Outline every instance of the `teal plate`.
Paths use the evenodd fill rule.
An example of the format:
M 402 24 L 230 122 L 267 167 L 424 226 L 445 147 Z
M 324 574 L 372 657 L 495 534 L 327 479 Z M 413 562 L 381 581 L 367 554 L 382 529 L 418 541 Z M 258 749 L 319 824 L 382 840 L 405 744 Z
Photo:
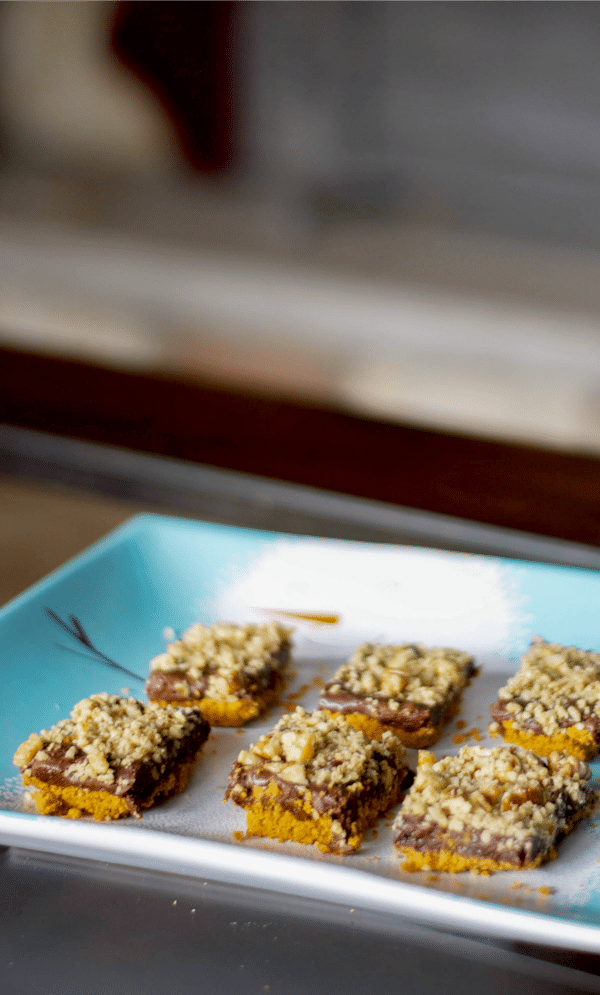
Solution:
M 600 650 L 600 574 L 594 571 L 437 550 L 281 535 L 151 515 L 139 515 L 0 610 L 0 642 L 3 660 L 2 721 L 0 727 L 0 842 L 226 881 L 404 915 L 420 922 L 499 937 L 600 953 L 600 840 L 595 816 L 580 825 L 561 845 L 558 858 L 533 872 L 490 875 L 407 874 L 392 854 L 390 820 L 370 832 L 357 856 L 318 855 L 313 848 L 240 838 L 244 828 L 243 812 L 222 802 L 227 773 L 239 750 L 252 744 L 283 713 L 283 703 L 243 730 L 214 729 L 187 791 L 137 819 L 107 825 L 32 815 L 11 758 L 19 742 L 68 715 L 76 701 L 94 692 L 129 693 L 142 698 L 149 660 L 164 649 L 165 641 L 194 622 L 287 620 L 294 628 L 294 673 L 287 700 L 313 708 L 323 681 L 359 641 L 418 641 L 430 645 L 453 645 L 473 653 L 482 669 L 466 692 L 462 710 L 434 749 L 437 754 L 458 752 L 461 741 L 486 743 L 490 706 L 534 634 L 558 642 Z

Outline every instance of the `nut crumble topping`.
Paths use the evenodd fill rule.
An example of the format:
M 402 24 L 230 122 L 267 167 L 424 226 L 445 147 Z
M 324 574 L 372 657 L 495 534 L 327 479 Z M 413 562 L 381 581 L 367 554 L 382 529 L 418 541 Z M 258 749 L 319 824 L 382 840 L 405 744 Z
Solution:
M 349 660 L 338 669 L 327 689 L 333 693 L 344 690 L 354 695 L 369 698 L 394 698 L 431 708 L 443 702 L 454 692 L 463 688 L 470 673 L 473 663 L 472 657 L 458 650 L 439 648 L 426 648 L 418 644 L 382 645 L 367 643 L 358 647 Z
M 74 706 L 70 719 L 61 720 L 49 730 L 42 730 L 40 734 L 32 734 L 16 751 L 13 762 L 22 769 L 34 760 L 43 761 L 48 759 L 48 751 L 59 748 L 65 749 L 67 759 L 75 758 L 78 748 L 87 756 L 72 763 L 67 769 L 67 773 L 85 779 L 89 776 L 107 784 L 114 783 L 114 771 L 136 762 L 160 764 L 167 758 L 172 741 L 183 738 L 195 726 L 195 709 L 172 706 L 146 705 L 136 700 L 100 693 L 83 699 Z
M 503 704 L 513 720 L 519 724 L 536 722 L 546 736 L 552 737 L 568 725 L 580 730 L 584 730 L 584 720 L 593 717 L 600 719 L 600 654 L 575 648 L 547 642 L 538 637 L 533 640 L 530 648 L 522 657 L 520 669 L 498 693 L 498 701 Z M 493 722 L 492 732 L 498 731 L 499 726 Z
M 206 680 L 205 696 L 224 701 L 237 701 L 237 692 L 268 668 L 276 654 L 289 648 L 292 630 L 276 623 L 261 625 L 250 624 L 243 626 L 220 622 L 209 627 L 198 623 L 193 625 L 177 640 L 169 644 L 166 652 L 154 658 L 149 666 L 152 671 L 180 674 L 182 679 L 178 688 L 184 696 L 190 691 L 186 678 L 196 682 Z
M 445 757 L 438 761 L 427 750 L 421 753 L 416 778 L 395 821 L 394 830 L 400 829 L 405 816 L 415 816 L 425 824 L 435 824 L 445 830 L 461 834 L 466 828 L 482 832 L 481 843 L 488 843 L 495 835 L 500 836 L 508 849 L 516 848 L 535 832 L 547 837 L 549 845 L 558 832 L 566 829 L 568 824 L 563 798 L 567 796 L 574 810 L 581 809 L 589 799 L 588 784 L 591 774 L 589 766 L 577 758 L 556 753 L 544 759 L 518 746 L 508 745 L 494 748 L 463 747 L 457 757 Z
M 381 784 L 386 790 L 391 786 L 397 767 L 404 764 L 406 755 L 404 747 L 392 733 L 385 732 L 380 742 L 371 739 L 349 725 L 342 716 L 328 716 L 318 711 L 308 713 L 299 706 L 295 711 L 282 717 L 270 733 L 262 737 L 248 750 L 241 751 L 237 762 L 244 767 L 258 766 L 297 786 L 349 786 L 363 782 Z

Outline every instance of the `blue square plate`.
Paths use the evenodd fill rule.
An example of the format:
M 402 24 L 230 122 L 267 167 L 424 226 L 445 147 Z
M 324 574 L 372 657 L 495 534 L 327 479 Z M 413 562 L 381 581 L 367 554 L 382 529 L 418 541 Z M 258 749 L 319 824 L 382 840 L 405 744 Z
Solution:
M 3 681 L 0 734 L 0 842 L 239 883 L 399 914 L 436 926 L 589 951 L 600 952 L 600 849 L 595 817 L 580 826 L 561 844 L 558 859 L 534 871 L 490 876 L 407 874 L 392 854 L 390 825 L 380 822 L 354 857 L 317 854 L 313 848 L 262 840 L 233 840 L 244 828 L 243 812 L 222 802 L 228 771 L 239 750 L 250 745 L 283 713 L 283 703 L 243 730 L 214 729 L 186 792 L 136 819 L 107 824 L 42 817 L 29 813 L 11 757 L 20 741 L 66 716 L 79 699 L 97 691 L 120 693 L 124 687 L 141 698 L 149 660 L 164 649 L 168 628 L 178 633 L 195 621 L 257 621 L 275 618 L 295 626 L 294 677 L 287 696 L 310 709 L 316 703 L 319 685 L 360 641 L 419 641 L 429 645 L 452 645 L 475 654 L 482 671 L 466 692 L 462 712 L 435 747 L 436 754 L 457 752 L 461 741 L 486 743 L 490 706 L 535 633 L 553 641 L 600 650 L 600 575 L 593 571 L 426 549 L 279 535 L 150 515 L 139 515 L 0 610 Z M 98 653 L 76 639 L 78 622 Z

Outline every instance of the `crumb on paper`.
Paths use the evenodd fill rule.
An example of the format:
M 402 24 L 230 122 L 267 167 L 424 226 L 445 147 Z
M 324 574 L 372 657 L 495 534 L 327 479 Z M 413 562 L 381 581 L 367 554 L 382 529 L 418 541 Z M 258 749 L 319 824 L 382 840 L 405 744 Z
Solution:
M 453 743 L 456 745 L 460 745 L 467 742 L 470 737 L 476 742 L 481 742 L 481 736 L 480 732 L 481 731 L 474 727 L 462 734 L 458 733 L 453 737 Z M 466 723 L 463 723 L 463 729 Z
M 322 677 L 318 676 L 316 676 L 313 680 L 312 682 L 314 686 L 320 689 L 324 688 L 325 684 L 325 683 Z
M 459 730 L 465 729 L 467 724 L 464 720 L 461 719 L 456 722 L 456 728 Z
M 349 913 L 350 911 L 350 915 L 351 914 L 355 913 L 355 909 L 354 908 L 350 908 Z
M 287 696 L 287 700 L 292 701 L 296 701 L 304 695 L 310 688 L 310 684 L 306 683 L 301 685 L 299 689 L 292 693 Z
M 537 890 L 540 896 L 548 896 L 554 894 L 556 890 L 555 888 L 545 885 L 543 886 L 539 886 Z
M 172 903 L 173 906 L 176 906 L 177 904 L 177 900 L 174 900 Z
M 244 729 L 240 727 L 236 729 L 236 733 L 239 735 L 243 735 L 244 733 Z
M 523 886 L 522 882 L 517 881 L 510 886 L 511 890 L 518 890 L 522 888 Z
M 244 838 L 244 834 L 240 831 L 234 831 L 232 835 L 235 840 L 239 842 L 243 840 Z
M 126 687 L 122 687 L 124 688 L 121 688 L 121 694 L 126 695 L 130 694 L 130 688 Z

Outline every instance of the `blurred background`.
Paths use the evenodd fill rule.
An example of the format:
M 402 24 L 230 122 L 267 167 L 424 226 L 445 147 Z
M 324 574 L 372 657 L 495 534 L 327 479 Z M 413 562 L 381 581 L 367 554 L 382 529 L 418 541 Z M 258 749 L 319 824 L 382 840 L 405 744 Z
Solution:
M 294 400 L 393 422 L 596 455 L 600 453 L 600 7 L 596 3 L 346 2 L 25 2 L 0 2 L 0 345 Z

